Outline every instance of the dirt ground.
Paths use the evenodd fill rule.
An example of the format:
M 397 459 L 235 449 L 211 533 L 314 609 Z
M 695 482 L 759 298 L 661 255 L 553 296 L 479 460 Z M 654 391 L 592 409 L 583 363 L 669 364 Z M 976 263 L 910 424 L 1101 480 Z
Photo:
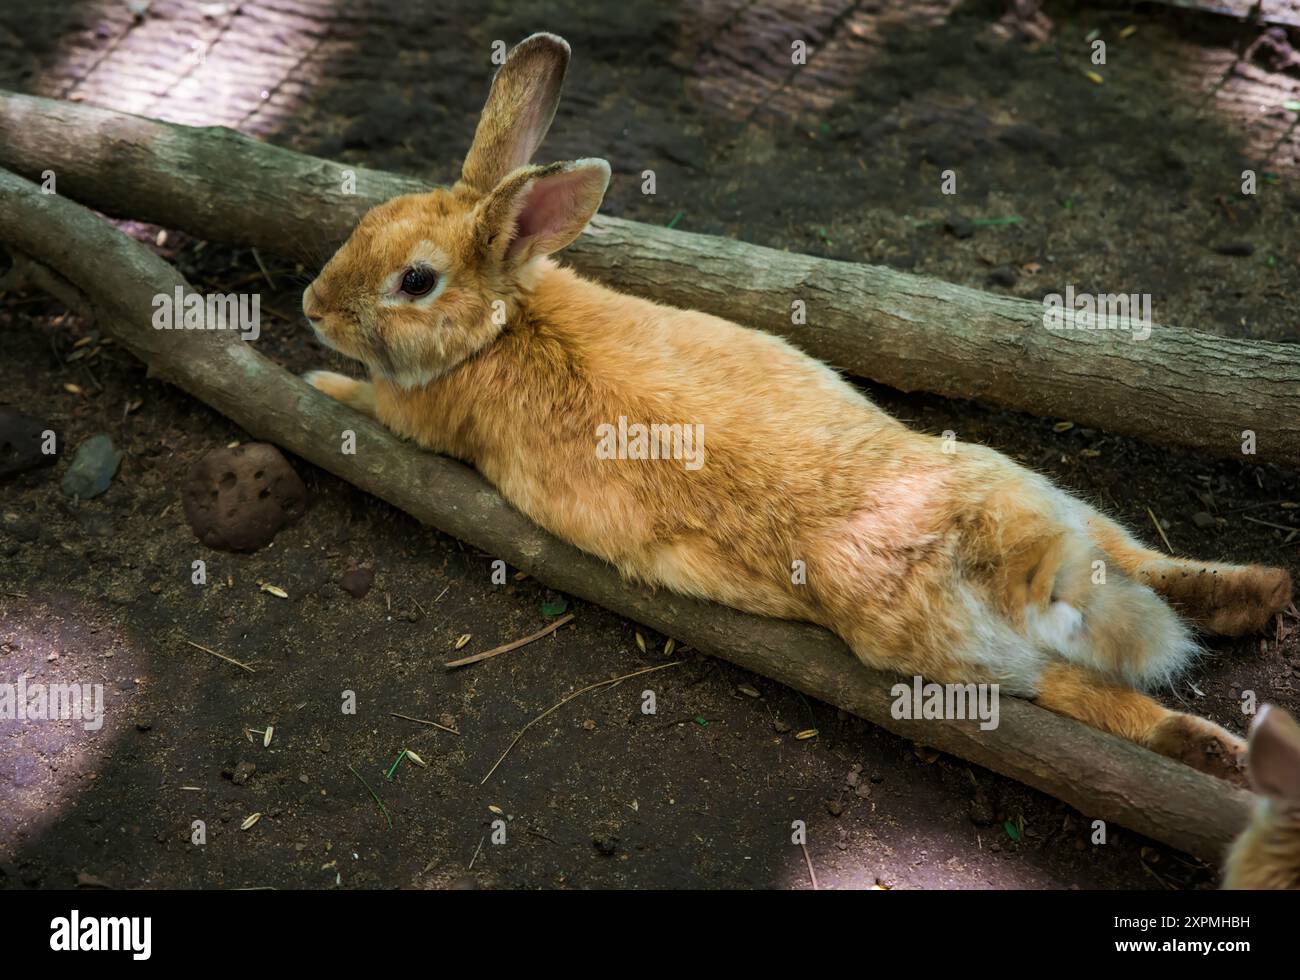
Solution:
M 1215 870 L 1116 827 L 1095 846 L 1088 815 L 972 765 L 925 750 L 791 691 L 645 633 L 616 616 L 523 579 L 492 585 L 491 561 L 296 458 L 311 498 L 306 516 L 256 553 L 235 556 L 201 546 L 182 514 L 180 485 L 202 454 L 248 436 L 202 405 L 147 377 L 142 366 L 53 302 L 34 294 L 0 298 L 0 403 L 47 420 L 71 447 L 104 432 L 127 454 L 108 492 L 78 505 L 59 490 L 67 459 L 0 484 L 0 681 L 103 683 L 105 726 L 0 720 L 0 884 L 10 887 L 810 887 L 809 862 L 823 888 L 1208 888 Z M 1289 298 L 1300 294 L 1296 132 L 1300 74 L 1247 49 L 1261 31 L 1208 17 L 1048 3 L 1052 31 L 1044 44 L 996 28 L 1003 4 L 924 2 L 491 3 L 264 0 L 222 4 L 153 3 L 142 16 L 107 1 L 0 5 L 0 86 L 202 124 L 226 124 L 305 152 L 450 180 L 488 88 L 491 44 L 544 29 L 565 35 L 575 50 L 565 98 L 541 157 L 606 156 L 615 170 L 605 212 L 798 251 L 881 264 L 1032 299 L 1059 290 L 1151 293 L 1156 320 L 1237 336 L 1300 341 Z M 1156 543 L 1153 517 L 1178 552 L 1300 568 L 1300 482 L 1261 453 L 1238 464 L 1040 419 L 868 386 L 870 397 L 917 427 L 995 446 L 1099 504 Z M 169 233 L 158 248 L 203 290 L 263 289 L 263 352 L 298 370 L 333 363 L 298 320 L 298 295 L 329 243 L 304 243 L 301 255 L 256 257 Z M 1300 635 L 1293 618 L 1267 637 L 1218 643 L 1166 698 L 1242 732 L 1241 694 L 1300 709 Z M 537 631 L 564 601 L 576 619 L 543 641 L 457 672 L 442 663 Z M 580 696 L 531 726 L 484 781 L 522 728 L 579 688 L 679 658 L 683 664 Z M 375 570 L 374 588 L 360 600 L 340 588 L 340 576 L 357 567 Z M 790 39 L 809 39 L 809 64 L 791 68 Z M 1091 31 L 1109 43 L 1106 66 L 1089 63 Z M 808 824 L 807 854 L 790 840 L 792 820 Z M 209 585 L 190 584 L 194 560 L 206 561 Z M 246 673 L 186 641 L 254 665 Z M 939 192 L 945 169 L 957 171 L 958 194 Z M 1258 194 L 1240 193 L 1246 169 L 1258 173 Z M 426 760 L 390 771 L 403 748 Z M 656 171 L 657 194 L 641 194 L 643 170 Z M 392 716 L 439 720 L 458 735 Z M 644 690 L 655 691 L 657 714 L 641 713 Z M 191 843 L 193 821 L 206 822 L 206 844 Z

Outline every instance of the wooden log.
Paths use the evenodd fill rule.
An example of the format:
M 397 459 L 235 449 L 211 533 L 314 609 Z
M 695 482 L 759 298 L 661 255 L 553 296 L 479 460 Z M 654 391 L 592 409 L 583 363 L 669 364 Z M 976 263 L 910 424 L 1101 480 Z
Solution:
M 1145 341 L 1115 330 L 1048 330 L 1042 303 L 1004 297 L 880 267 L 823 259 L 600 216 L 564 257 L 580 270 L 624 290 L 681 307 L 698 309 L 783 335 L 810 354 L 846 371 L 896 388 L 966 398 L 1241 460 L 1300 465 L 1300 345 L 1241 340 L 1156 324 Z M 0 164 L 34 180 L 52 170 L 59 191 L 103 212 L 179 228 L 206 239 L 256 246 L 294 256 L 313 248 L 323 260 L 368 208 L 395 195 L 429 189 L 414 178 L 340 165 L 268 145 L 223 128 L 190 128 L 82 105 L 0 93 Z M 791 323 L 795 300 L 806 304 L 806 325 Z M 1243 432 L 1255 433 L 1255 456 L 1243 457 Z
M 78 204 L 60 196 L 44 196 L 34 184 L 0 170 L 0 240 L 53 271 L 84 295 L 77 305 L 94 313 L 100 328 L 148 364 L 151 373 L 194 395 L 257 437 L 271 441 L 427 523 L 525 571 L 547 585 L 598 604 L 703 651 L 770 678 L 898 733 L 1021 781 L 1070 803 L 1090 819 L 1110 820 L 1214 862 L 1245 823 L 1252 795 L 1214 778 L 1019 699 L 1001 697 L 999 726 L 982 732 L 975 721 L 896 719 L 893 715 L 895 677 L 865 668 L 833 634 L 814 626 L 751 616 L 726 607 L 626 585 L 611 566 L 548 535 L 511 507 L 472 469 L 403 442 L 374 422 L 325 397 L 257 352 L 233 331 L 171 331 L 152 327 L 153 296 L 190 288 L 176 270 Z M 356 432 L 357 453 L 342 454 L 340 436 L 344 428 Z

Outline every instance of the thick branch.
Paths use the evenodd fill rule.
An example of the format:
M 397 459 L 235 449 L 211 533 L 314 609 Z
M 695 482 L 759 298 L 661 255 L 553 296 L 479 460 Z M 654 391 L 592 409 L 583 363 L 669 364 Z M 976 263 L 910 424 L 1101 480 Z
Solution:
M 1256 433 L 1257 460 L 1300 467 L 1300 346 L 1239 340 L 1157 324 L 1146 341 L 1115 330 L 1047 330 L 1041 305 L 872 266 L 827 260 L 602 216 L 565 255 L 577 268 L 627 291 L 681 307 L 698 309 L 781 334 L 811 354 L 844 370 L 905 391 L 921 390 L 967 398 L 1240 459 L 1244 430 Z M 270 146 L 225 129 L 184 127 L 76 104 L 0 94 L 0 164 L 35 180 L 47 169 L 55 172 L 58 190 L 111 215 L 153 221 L 207 238 L 297 255 L 307 246 L 340 242 L 367 208 L 394 195 L 428 188 L 411 178 L 337 164 Z M 798 299 L 806 303 L 807 325 L 791 325 L 791 304 Z M 355 194 L 343 194 L 347 173 L 355 173 Z
M 421 451 L 317 392 L 255 351 L 230 331 L 158 331 L 151 326 L 152 297 L 187 284 L 173 268 L 80 206 L 64 198 L 42 195 L 33 184 L 0 170 L 0 239 L 50 267 L 85 292 L 102 328 L 147 363 L 153 372 L 209 404 L 256 436 L 274 442 L 418 518 L 524 570 L 546 584 L 608 608 L 704 651 L 790 686 L 900 734 L 985 766 L 1065 800 L 1092 818 L 1108 819 L 1212 861 L 1218 859 L 1226 842 L 1244 825 L 1251 795 L 1211 777 L 1016 698 L 1002 698 L 999 728 L 982 733 L 975 722 L 948 720 L 904 721 L 892 718 L 890 689 L 897 679 L 865 668 L 830 633 L 812 626 L 750 616 L 728 608 L 627 586 L 610 566 L 549 536 L 512 508 L 474 471 L 454 461 Z M 342 429 L 356 432 L 358 452 L 346 455 L 338 450 Z

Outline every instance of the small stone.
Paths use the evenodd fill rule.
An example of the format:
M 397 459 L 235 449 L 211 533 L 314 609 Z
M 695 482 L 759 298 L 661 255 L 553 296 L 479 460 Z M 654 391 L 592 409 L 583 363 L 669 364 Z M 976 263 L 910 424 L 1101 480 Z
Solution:
M 1018 280 L 1018 273 L 1012 266 L 1001 266 L 993 270 L 989 275 L 989 280 L 992 284 L 1008 288 L 1015 286 Z
M 52 464 L 57 460 L 62 438 L 45 422 L 8 408 L 0 408 L 0 477 L 5 477 Z M 46 439 L 46 432 L 54 433 L 52 442 Z M 54 448 L 54 452 L 46 453 L 42 450 L 47 447 Z
M 778 719 L 773 721 L 773 728 L 777 733 L 784 734 L 791 731 L 791 726 L 788 724 Z
M 192 469 L 182 492 L 186 517 L 197 538 L 209 547 L 231 551 L 253 551 L 270 542 L 281 528 L 299 519 L 306 510 L 306 487 L 277 448 L 267 443 L 249 443 L 232 448 L 220 448 L 207 453 Z
M 828 813 L 834 817 L 838 817 L 842 815 L 843 811 L 843 807 L 837 800 L 826 800 L 826 806 Z
M 1214 527 L 1216 523 L 1215 518 L 1210 514 L 1203 511 L 1194 513 L 1191 520 L 1197 528 L 1206 529 Z
M 595 731 L 597 726 L 595 721 L 591 719 L 585 719 L 581 726 L 588 732 Z
M 232 769 L 223 770 L 222 775 L 229 779 L 236 785 L 245 785 L 251 778 L 256 770 L 255 763 L 244 761 L 239 763 Z
M 1214 251 L 1219 254 L 1227 256 L 1240 257 L 1247 257 L 1252 256 L 1255 250 L 1254 245 L 1248 242 L 1240 241 L 1221 243 L 1213 247 Z
M 370 569 L 360 568 L 350 570 L 344 573 L 340 580 L 340 586 L 352 596 L 359 599 L 364 597 L 371 589 L 374 578 L 374 572 Z
M 864 782 L 860 781 L 855 788 L 856 795 L 860 798 L 868 798 L 871 794 L 872 791 L 870 782 Z
M 123 454 L 115 449 L 109 435 L 99 434 L 88 439 L 79 446 L 73 460 L 62 481 L 62 489 L 67 496 L 85 500 L 90 499 L 104 492 L 110 484 L 119 467 Z
M 968 816 L 971 822 L 978 826 L 991 826 L 996 820 L 996 812 L 983 792 L 979 792 L 971 802 L 968 811 Z
M 975 231 L 975 226 L 970 220 L 959 216 L 951 216 L 944 221 L 944 228 L 957 239 L 966 239 L 971 237 Z
M 845 779 L 846 784 L 850 786 L 857 786 L 860 781 L 860 771 L 855 769 L 850 771 L 846 776 Z
M 16 513 L 7 512 L 0 519 L 0 528 L 20 542 L 28 542 L 35 541 L 39 536 L 39 526 L 35 521 L 27 519 Z

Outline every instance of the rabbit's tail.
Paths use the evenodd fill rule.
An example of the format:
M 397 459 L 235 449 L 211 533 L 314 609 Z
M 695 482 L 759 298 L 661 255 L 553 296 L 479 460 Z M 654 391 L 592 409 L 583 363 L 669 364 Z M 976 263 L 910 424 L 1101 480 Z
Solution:
M 1043 544 L 1026 579 L 1022 625 L 1024 633 L 1037 647 L 1139 689 L 1169 684 L 1200 650 L 1187 627 L 1153 590 L 1122 573 L 1084 534 L 1064 529 Z

